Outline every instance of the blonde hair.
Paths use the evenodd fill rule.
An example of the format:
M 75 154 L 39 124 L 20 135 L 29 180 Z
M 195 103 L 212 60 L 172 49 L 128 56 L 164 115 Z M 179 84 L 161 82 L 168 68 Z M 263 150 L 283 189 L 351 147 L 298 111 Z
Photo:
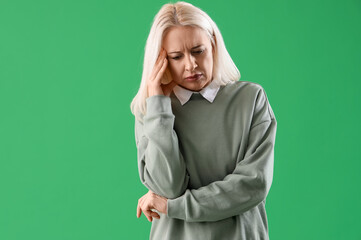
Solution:
M 154 18 L 149 35 L 146 42 L 141 83 L 138 92 L 131 102 L 131 111 L 135 118 L 141 122 L 143 117 L 146 113 L 146 99 L 148 95 L 146 80 L 152 72 L 162 46 L 163 35 L 172 27 L 177 26 L 191 26 L 203 29 L 207 34 L 214 50 L 213 69 L 213 81 L 217 82 L 220 85 L 225 85 L 230 82 L 234 82 L 239 80 L 241 76 L 239 71 L 230 56 L 226 48 L 220 31 L 215 23 L 205 12 L 189 3 L 181 1 L 174 3 L 164 4 Z M 164 83 L 169 82 L 171 77 L 168 70 L 168 72 L 166 71 L 161 80 Z

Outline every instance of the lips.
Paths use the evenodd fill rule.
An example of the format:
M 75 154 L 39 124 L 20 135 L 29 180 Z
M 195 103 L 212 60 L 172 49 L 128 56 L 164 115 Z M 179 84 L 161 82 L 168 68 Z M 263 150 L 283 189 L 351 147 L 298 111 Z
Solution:
M 201 76 L 203 74 L 194 74 L 194 75 L 186 77 L 186 79 L 195 79 Z

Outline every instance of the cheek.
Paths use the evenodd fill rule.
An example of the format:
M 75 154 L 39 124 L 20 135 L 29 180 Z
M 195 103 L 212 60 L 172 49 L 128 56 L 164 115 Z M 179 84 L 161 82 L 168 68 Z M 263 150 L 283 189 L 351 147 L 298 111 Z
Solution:
M 202 66 L 206 72 L 208 72 L 212 71 L 213 65 L 213 58 L 210 56 L 206 56 L 208 57 L 204 58 Z
M 173 61 L 174 62 L 172 62 L 169 64 L 169 68 L 173 76 L 174 75 L 179 75 L 181 72 L 181 64 Z

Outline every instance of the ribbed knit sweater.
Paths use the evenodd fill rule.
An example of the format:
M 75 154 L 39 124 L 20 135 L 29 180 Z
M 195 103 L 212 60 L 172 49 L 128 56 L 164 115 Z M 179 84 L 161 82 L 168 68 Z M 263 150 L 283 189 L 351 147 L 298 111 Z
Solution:
M 146 113 L 143 117 L 143 122 L 135 120 L 135 135 L 140 179 L 144 186 L 157 194 L 167 198 L 167 214 L 160 213 L 160 219 L 153 218 L 150 235 L 150 240 L 260 240 L 269 239 L 267 218 L 265 204 L 273 180 L 274 150 L 277 124 L 276 119 L 264 89 L 260 84 L 246 81 L 239 81 L 221 86 L 212 104 L 199 93 L 193 93 L 189 101 L 182 105 L 173 92 L 170 96 L 154 95 L 146 99 Z

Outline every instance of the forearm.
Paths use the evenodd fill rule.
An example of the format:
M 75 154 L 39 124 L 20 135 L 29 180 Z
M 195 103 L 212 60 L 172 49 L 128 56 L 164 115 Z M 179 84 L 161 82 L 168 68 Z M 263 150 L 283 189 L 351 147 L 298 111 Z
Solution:
M 136 133 L 138 152 L 138 162 L 140 178 L 143 184 L 149 189 L 159 195 L 169 198 L 175 198 L 183 194 L 188 184 L 189 177 L 186 172 L 186 166 L 182 155 L 179 148 L 179 144 L 177 135 L 173 128 L 174 124 L 174 117 L 171 108 L 170 98 L 163 95 L 149 97 L 147 100 L 147 113 L 144 117 L 144 121 L 143 125 L 136 121 Z

